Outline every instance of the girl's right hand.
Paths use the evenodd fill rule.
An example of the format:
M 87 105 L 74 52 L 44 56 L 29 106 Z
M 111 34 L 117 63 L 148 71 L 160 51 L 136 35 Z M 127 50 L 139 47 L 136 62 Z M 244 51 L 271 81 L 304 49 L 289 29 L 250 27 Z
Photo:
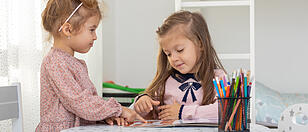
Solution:
M 114 123 L 114 121 L 116 121 L 118 126 L 123 126 L 128 125 L 128 123 L 124 118 L 120 117 L 112 117 L 105 119 L 105 122 L 109 125 L 113 125 Z
M 141 120 L 141 121 L 146 123 L 146 120 L 143 118 L 137 113 L 132 109 L 130 109 L 126 107 L 122 106 L 122 113 L 120 117 L 124 118 L 126 120 L 124 121 L 131 122 L 132 122 L 137 119 L 137 120 Z
M 146 95 L 145 95 L 141 97 L 135 102 L 134 106 L 134 110 L 135 109 L 137 113 L 142 114 L 147 114 L 151 111 L 153 110 L 153 106 L 156 106 L 160 104 L 160 102 L 159 101 L 155 101 L 150 97 Z

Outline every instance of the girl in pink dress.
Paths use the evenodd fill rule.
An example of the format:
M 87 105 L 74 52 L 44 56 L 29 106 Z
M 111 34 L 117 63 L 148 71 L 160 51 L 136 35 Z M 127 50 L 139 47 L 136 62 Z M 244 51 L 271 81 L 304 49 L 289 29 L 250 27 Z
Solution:
M 218 106 L 215 98 L 216 94 L 212 81 L 215 76 L 223 77 L 224 73 L 224 69 L 219 60 L 211 42 L 211 39 L 206 22 L 200 14 L 187 11 L 181 11 L 173 14 L 166 19 L 162 25 L 156 32 L 158 35 L 158 40 L 160 45 L 159 49 L 157 65 L 157 72 L 155 77 L 150 86 L 146 89 L 145 93 L 137 97 L 134 106 L 136 112 L 150 119 L 160 119 L 164 120 L 173 119 L 179 119 L 218 118 Z
M 103 98 L 97 95 L 96 89 L 90 79 L 85 61 L 74 57 L 74 52 L 87 53 L 93 45 L 97 37 L 95 32 L 102 17 L 97 0 L 49 0 L 42 14 L 42 21 L 44 29 L 50 33 L 54 40 L 53 46 L 49 52 L 44 58 L 41 67 L 41 73 L 40 80 L 41 84 L 40 107 L 40 122 L 35 131 L 58 132 L 60 130 L 83 125 L 96 124 L 96 121 L 106 120 L 108 124 L 113 124 L 114 119 L 119 125 L 123 125 L 135 119 L 139 119 L 144 121 L 145 120 L 134 111 L 125 107 L 122 107 L 115 99 L 103 100 Z

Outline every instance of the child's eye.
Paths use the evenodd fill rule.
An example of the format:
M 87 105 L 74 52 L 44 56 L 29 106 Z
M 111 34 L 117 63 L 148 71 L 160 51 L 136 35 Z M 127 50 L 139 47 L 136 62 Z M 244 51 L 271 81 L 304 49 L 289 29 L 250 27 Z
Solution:
M 90 29 L 91 32 L 94 32 L 96 30 L 94 29 Z
M 177 50 L 177 52 L 181 52 L 185 49 L 179 49 L 181 50 Z
M 165 55 L 169 57 L 170 56 L 172 55 L 169 53 L 164 53 L 167 54 Z

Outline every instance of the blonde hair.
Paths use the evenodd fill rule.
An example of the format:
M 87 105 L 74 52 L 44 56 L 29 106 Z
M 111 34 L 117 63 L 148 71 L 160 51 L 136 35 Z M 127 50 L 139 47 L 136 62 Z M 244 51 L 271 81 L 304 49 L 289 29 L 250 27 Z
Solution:
M 180 28 L 175 26 L 183 25 L 184 29 L 184 35 L 194 43 L 198 47 L 200 52 L 197 58 L 196 64 L 194 67 L 196 70 L 195 76 L 201 83 L 204 92 L 202 101 L 202 105 L 212 104 L 216 100 L 214 100 L 216 93 L 214 89 L 212 81 L 215 75 L 214 73 L 214 69 L 224 69 L 220 61 L 217 56 L 216 52 L 212 45 L 211 38 L 209 32 L 208 27 L 205 20 L 200 13 L 194 13 L 187 11 L 180 11 L 174 13 L 166 19 L 162 25 L 158 29 L 156 32 L 159 38 L 163 37 L 173 28 Z M 158 99 L 162 105 L 164 98 L 165 84 L 169 76 L 176 70 L 172 68 L 165 53 L 160 46 L 157 61 L 157 71 L 155 76 L 153 80 L 145 92 L 149 95 Z
M 102 16 L 103 16 L 98 3 L 97 0 L 49 0 L 43 12 L 42 13 L 42 23 L 44 28 L 50 35 L 55 36 L 59 36 L 59 32 L 58 30 L 65 21 L 78 5 L 82 2 L 83 4 L 79 10 L 77 10 L 68 22 L 72 25 L 72 32 L 74 33 L 78 33 L 83 24 L 85 23 L 87 19 L 93 16 L 97 15 L 101 21 Z

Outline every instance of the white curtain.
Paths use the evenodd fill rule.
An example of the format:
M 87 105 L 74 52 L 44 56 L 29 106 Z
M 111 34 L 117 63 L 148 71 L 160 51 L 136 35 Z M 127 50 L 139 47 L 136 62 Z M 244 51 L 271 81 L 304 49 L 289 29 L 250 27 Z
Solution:
M 40 84 L 39 80 L 40 76 L 40 67 L 43 56 L 48 52 L 51 46 L 51 43 L 46 41 L 47 32 L 43 31 L 41 20 L 41 14 L 46 4 L 47 0 L 0 0 L 0 85 L 8 85 L 13 82 L 21 82 L 23 116 L 24 132 L 33 132 L 39 122 L 40 104 Z M 76 54 L 77 57 L 85 60 L 89 69 L 89 75 L 97 89 L 99 95 L 101 95 L 102 73 L 102 38 L 102 29 L 100 25 L 97 31 L 98 38 L 90 52 L 86 54 Z M 12 127 L 10 119 L 5 121 L 0 121 L 0 132 L 10 132 Z
M 1 18 L 0 28 L 0 85 L 8 85 L 13 82 L 21 82 L 22 99 L 22 103 L 24 122 L 24 131 L 29 132 L 34 130 L 39 121 L 39 77 L 40 65 L 44 52 L 48 50 L 47 46 L 49 45 L 45 42 L 42 34 L 41 21 L 41 13 L 44 5 L 43 1 L 37 0 L 29 0 L 25 1 L 17 0 L 1 0 L 0 7 L 0 20 Z M 11 131 L 11 120 L 5 121 L 0 121 L 0 131 L 2 132 Z

